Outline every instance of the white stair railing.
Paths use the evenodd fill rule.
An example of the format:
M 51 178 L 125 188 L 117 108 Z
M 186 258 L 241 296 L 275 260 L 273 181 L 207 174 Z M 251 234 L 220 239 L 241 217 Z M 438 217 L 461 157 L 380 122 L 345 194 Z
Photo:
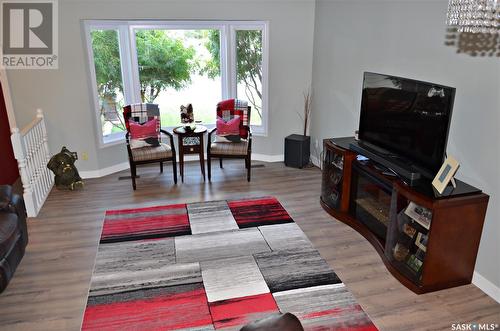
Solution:
M 21 130 L 17 128 L 12 129 L 11 139 L 15 157 L 17 159 L 19 170 L 24 192 L 23 195 L 27 211 L 28 217 L 36 217 L 52 188 L 54 182 L 54 178 L 50 171 L 46 166 L 50 158 L 46 128 L 43 113 L 41 109 L 37 109 L 37 114 L 35 119 L 27 126 Z

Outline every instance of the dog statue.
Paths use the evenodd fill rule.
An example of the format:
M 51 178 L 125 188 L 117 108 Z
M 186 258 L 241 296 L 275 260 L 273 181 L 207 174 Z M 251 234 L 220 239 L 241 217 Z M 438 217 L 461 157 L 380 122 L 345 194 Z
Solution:
M 180 107 L 181 121 L 183 124 L 187 124 L 195 122 L 194 121 L 194 116 L 192 104 L 188 103 L 186 106 L 182 105 Z
M 66 189 L 73 190 L 79 188 L 83 188 L 83 182 L 79 174 L 77 169 L 74 164 L 78 157 L 76 152 L 72 152 L 68 150 L 64 145 L 59 153 L 53 156 L 48 163 L 47 166 L 55 175 L 55 183 L 57 188 L 62 189 Z

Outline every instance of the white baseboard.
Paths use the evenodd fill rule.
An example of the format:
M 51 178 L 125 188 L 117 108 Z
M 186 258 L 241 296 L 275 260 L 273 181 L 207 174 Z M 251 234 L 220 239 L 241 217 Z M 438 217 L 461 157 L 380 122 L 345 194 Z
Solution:
M 123 162 L 112 166 L 96 170 L 84 171 L 80 171 L 80 176 L 84 179 L 97 178 L 109 175 L 118 172 L 128 169 L 130 168 L 128 160 L 127 162 Z
M 252 153 L 252 160 L 268 162 L 283 162 L 284 160 L 284 154 L 275 155 L 261 154 L 256 153 Z
M 487 279 L 481 275 L 476 271 L 475 270 L 473 275 L 472 282 L 472 283 L 497 302 L 500 303 L 500 288 Z
M 284 156 L 283 154 L 279 155 L 274 155 L 260 154 L 252 153 L 252 161 L 274 162 L 283 162 L 284 160 Z M 198 161 L 199 159 L 197 155 L 186 155 L 184 158 L 185 161 Z
M 121 163 L 112 166 L 96 170 L 84 171 L 80 171 L 80 176 L 84 179 L 97 178 L 105 176 L 128 169 L 129 169 L 129 161 Z M 283 154 L 277 155 L 272 155 L 252 153 L 252 160 L 258 161 L 271 162 L 281 162 L 285 159 Z M 199 160 L 197 155 L 186 155 L 184 159 L 186 161 L 195 161 Z
M 319 159 L 315 156 L 312 155 L 310 156 L 312 164 L 319 168 L 321 168 L 321 165 Z

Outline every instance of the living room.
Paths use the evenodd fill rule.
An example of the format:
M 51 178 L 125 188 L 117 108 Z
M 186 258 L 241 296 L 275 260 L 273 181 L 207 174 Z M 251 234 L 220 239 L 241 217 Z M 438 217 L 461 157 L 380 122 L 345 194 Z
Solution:
M 500 121 L 500 39 L 498 30 L 480 33 L 460 32 L 446 24 L 450 1 L 382 0 L 198 1 L 115 1 L 60 0 L 55 3 L 57 68 L 7 68 L 0 73 L 4 101 L 2 135 L 2 152 L 8 150 L 1 184 L 13 184 L 21 195 L 34 187 L 21 182 L 26 167 L 19 161 L 19 146 L 10 147 L 9 135 L 16 127 L 21 135 L 34 123 L 44 123 L 37 136 L 53 157 L 65 146 L 79 158 L 73 161 L 83 183 L 69 189 L 46 183 L 47 196 L 26 205 L 37 213 L 27 219 L 28 244 L 6 289 L 0 295 L 0 329 L 54 329 L 58 330 L 131 328 L 140 329 L 237 329 L 268 316 L 292 312 L 305 329 L 458 330 L 468 327 L 499 329 L 500 319 L 500 235 L 498 197 L 500 193 L 498 136 Z M 339 214 L 331 215 L 320 204 L 325 156 L 324 139 L 354 136 L 360 125 L 364 76 L 369 72 L 455 88 L 442 163 L 448 155 L 459 161 L 456 181 L 479 189 L 486 201 L 478 210 L 476 238 L 471 229 L 454 225 L 460 221 L 440 216 L 450 228 L 443 237 L 459 230 L 464 233 L 450 251 L 466 248 L 471 257 L 461 281 L 451 280 L 440 289 L 415 285 L 386 261 L 369 236 Z M 126 126 L 115 130 L 125 104 L 158 104 L 161 128 L 170 134 L 162 136 L 171 149 L 160 170 L 158 163 L 143 165 L 134 160 L 125 138 Z M 222 158 L 212 146 L 210 132 L 217 128 L 217 102 L 227 99 L 242 99 L 250 108 L 251 145 L 235 157 Z M 155 31 L 175 31 L 169 37 L 186 42 L 180 48 L 192 66 L 178 83 L 161 87 L 157 97 L 143 97 L 154 92 L 154 79 L 146 83 L 146 62 L 154 60 L 150 40 L 141 45 L 141 37 L 155 37 Z M 183 220 L 169 233 L 146 227 L 139 237 L 128 236 L 120 258 L 120 240 L 112 236 L 129 225 L 111 223 L 128 209 L 128 219 L 142 220 L 140 213 L 153 214 L 162 210 Z M 118 54 L 119 95 L 114 94 L 116 117 L 104 117 L 101 105 L 102 69 L 113 66 L 109 53 L 96 51 L 101 31 L 111 31 L 99 48 Z M 252 91 L 241 78 L 240 45 L 246 32 L 258 36 L 260 81 Z M 285 166 L 285 138 L 292 134 L 308 135 L 310 154 L 300 168 Z M 198 133 L 200 148 L 182 146 L 177 139 L 197 132 L 175 132 L 181 124 L 180 105 L 192 104 L 196 127 L 207 129 Z M 282 264 L 282 275 L 267 255 L 275 252 L 273 245 L 307 246 L 308 255 L 290 259 L 296 263 Z M 242 232 L 250 237 L 203 239 L 207 228 L 221 227 L 236 234 Z M 244 260 L 241 269 L 226 265 L 213 267 L 217 258 L 243 260 L 251 256 L 252 272 L 246 273 Z M 165 243 L 156 255 L 148 245 L 148 256 L 140 256 L 141 241 Z M 290 286 L 306 279 L 322 280 L 314 285 L 320 292 L 306 295 L 313 286 Z M 193 269 L 179 282 L 180 272 L 166 269 L 181 263 Z M 106 264 L 114 271 L 101 291 L 93 288 L 107 271 Z M 299 269 L 300 278 L 288 278 L 304 259 L 312 265 L 309 271 Z M 443 275 L 453 264 L 463 265 L 459 254 L 435 274 Z M 143 270 L 154 279 L 154 285 L 139 284 Z M 185 309 L 172 296 L 189 293 Z M 309 125 L 304 124 L 306 97 L 310 97 Z M 236 287 L 235 281 L 215 272 L 219 268 L 246 286 Z M 51 182 L 55 176 L 43 166 Z M 343 302 L 332 292 L 342 291 Z M 157 219 L 149 219 L 151 227 L 157 226 Z M 155 262 L 167 271 L 154 270 Z

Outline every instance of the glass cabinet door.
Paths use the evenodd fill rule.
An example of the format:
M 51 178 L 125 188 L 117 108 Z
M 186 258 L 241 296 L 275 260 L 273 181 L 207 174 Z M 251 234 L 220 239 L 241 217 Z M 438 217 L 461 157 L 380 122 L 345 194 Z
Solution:
M 358 166 L 354 165 L 352 175 L 350 211 L 351 215 L 366 226 L 378 237 L 381 242 L 385 243 L 389 219 L 389 214 L 391 202 L 391 188 L 381 183 L 364 171 Z
M 323 165 L 323 175 L 321 196 L 324 203 L 326 203 L 330 208 L 339 209 L 340 205 L 342 190 L 342 181 L 344 162 L 344 156 L 342 152 L 327 148 L 325 151 L 325 157 Z
M 406 276 L 415 282 L 420 283 L 424 266 L 429 232 L 432 219 L 432 211 L 408 199 L 394 190 L 392 198 L 391 221 L 385 252 L 386 256 L 397 269 Z

